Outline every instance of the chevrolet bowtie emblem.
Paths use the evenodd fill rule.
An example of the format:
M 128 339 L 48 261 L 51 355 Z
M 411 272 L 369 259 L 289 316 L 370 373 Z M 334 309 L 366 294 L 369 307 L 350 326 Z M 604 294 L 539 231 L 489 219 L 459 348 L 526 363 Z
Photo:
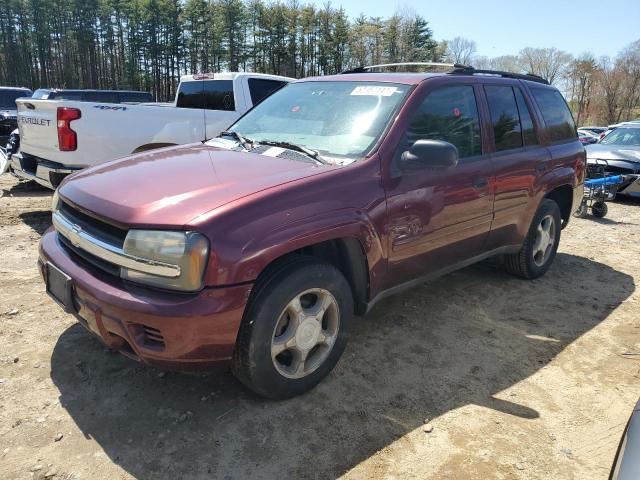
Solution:
M 81 239 L 80 240 L 80 235 L 82 231 L 82 228 L 76 225 L 73 225 L 70 230 L 69 233 L 69 240 L 75 247 L 79 247 Z

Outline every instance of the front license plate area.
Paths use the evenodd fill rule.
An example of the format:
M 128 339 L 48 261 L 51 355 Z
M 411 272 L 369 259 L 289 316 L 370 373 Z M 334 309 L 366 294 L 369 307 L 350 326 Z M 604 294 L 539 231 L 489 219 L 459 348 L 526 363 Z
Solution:
M 73 300 L 73 283 L 72 278 L 50 263 L 46 263 L 46 289 L 48 294 L 68 313 L 75 313 L 76 311 Z

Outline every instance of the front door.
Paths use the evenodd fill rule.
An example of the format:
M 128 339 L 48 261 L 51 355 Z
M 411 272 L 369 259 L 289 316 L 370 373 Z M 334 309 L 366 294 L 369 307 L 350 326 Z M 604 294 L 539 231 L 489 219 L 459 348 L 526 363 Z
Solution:
M 389 280 L 393 284 L 403 283 L 441 270 L 479 255 L 490 230 L 493 212 L 492 171 L 491 160 L 484 153 L 476 86 L 472 84 L 449 84 L 430 90 L 420 102 L 419 107 L 409 119 L 396 153 L 386 186 L 388 222 L 387 228 Z M 444 140 L 456 146 L 459 154 L 458 165 L 451 167 L 437 167 L 406 170 L 402 167 L 401 155 L 418 139 Z

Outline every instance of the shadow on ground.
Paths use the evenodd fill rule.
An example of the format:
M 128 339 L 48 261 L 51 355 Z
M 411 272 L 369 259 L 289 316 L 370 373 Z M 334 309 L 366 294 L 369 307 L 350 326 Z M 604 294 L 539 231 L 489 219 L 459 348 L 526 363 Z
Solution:
M 52 225 L 51 212 L 50 210 L 35 210 L 37 211 L 24 212 L 19 214 L 20 219 L 40 235 L 41 235 Z
M 335 478 L 422 424 L 425 417 L 433 418 L 470 403 L 527 419 L 540 415 L 523 400 L 513 402 L 497 399 L 494 395 L 537 372 L 573 341 L 603 321 L 635 288 L 632 277 L 605 265 L 580 257 L 560 253 L 551 271 L 541 279 L 528 282 L 508 276 L 494 263 L 486 262 L 452 274 L 392 298 L 378 305 L 356 328 L 344 356 L 332 374 L 311 393 L 285 402 L 264 401 L 246 392 L 229 373 L 202 377 L 169 373 L 164 375 L 107 351 L 78 324 L 62 333 L 52 355 L 52 378 L 60 392 L 62 404 L 86 436 L 94 438 L 111 460 L 137 478 Z M 587 291 L 574 279 L 583 275 L 598 278 L 607 288 L 597 292 Z
M 5 188 L 1 190 L 1 196 L 26 197 L 35 197 L 52 196 L 53 191 L 33 181 L 21 181 L 14 184 L 9 188 Z

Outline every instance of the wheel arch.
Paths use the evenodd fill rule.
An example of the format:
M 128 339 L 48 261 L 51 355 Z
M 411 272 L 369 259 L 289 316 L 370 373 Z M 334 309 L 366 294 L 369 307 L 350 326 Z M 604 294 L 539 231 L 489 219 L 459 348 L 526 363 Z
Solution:
M 354 237 L 337 237 L 299 247 L 279 256 L 268 263 L 258 276 L 256 284 L 286 264 L 293 257 L 303 256 L 317 258 L 334 266 L 344 275 L 351 288 L 354 302 L 354 314 L 363 315 L 367 309 L 369 294 L 369 268 L 365 250 L 360 240 Z
M 552 200 L 558 205 L 561 215 L 563 228 L 568 222 L 572 214 L 573 194 L 573 188 L 567 184 L 563 184 L 554 187 L 545 194 L 544 198 Z

